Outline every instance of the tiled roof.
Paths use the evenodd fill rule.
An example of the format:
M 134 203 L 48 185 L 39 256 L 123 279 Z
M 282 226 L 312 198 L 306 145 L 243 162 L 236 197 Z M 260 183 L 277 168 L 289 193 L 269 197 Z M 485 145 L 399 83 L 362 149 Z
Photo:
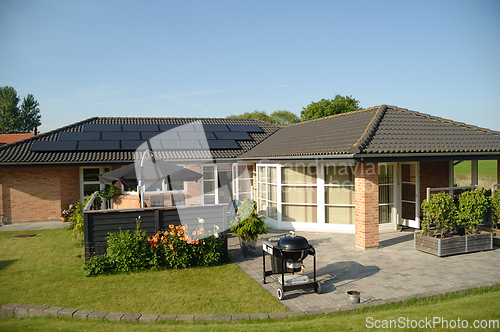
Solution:
M 287 126 L 282 128 L 275 134 L 268 139 L 251 150 L 241 155 L 240 158 L 258 158 L 281 157 L 312 156 L 316 155 L 333 157 L 343 154 L 361 155 L 372 154 L 424 153 L 491 152 L 500 152 L 500 132 L 472 126 L 411 111 L 393 106 L 383 105 L 362 110 L 340 114 Z
M 201 145 L 201 149 L 193 148 L 154 149 L 158 157 L 164 159 L 229 159 L 234 158 L 251 149 L 277 131 L 281 127 L 256 119 L 189 118 L 103 118 L 95 117 L 22 141 L 0 147 L 0 166 L 6 166 L 16 164 L 64 164 L 77 163 L 81 164 L 90 163 L 110 163 L 129 162 L 134 160 L 134 151 L 138 145 L 163 132 L 170 130 L 177 140 L 167 142 L 172 143 Z M 180 128 L 186 131 L 182 132 L 174 132 Z M 196 123 L 191 129 L 188 124 Z

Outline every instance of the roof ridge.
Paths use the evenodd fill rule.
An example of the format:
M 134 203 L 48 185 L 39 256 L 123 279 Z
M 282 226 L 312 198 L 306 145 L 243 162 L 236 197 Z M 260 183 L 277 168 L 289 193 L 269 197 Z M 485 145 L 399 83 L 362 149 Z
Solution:
M 86 123 L 96 119 L 99 117 L 93 117 L 66 126 L 49 131 L 50 132 L 41 133 L 35 136 L 1 146 L 0 145 L 0 150 L 1 150 L 8 147 L 12 147 L 17 145 L 24 144 L 28 142 L 36 139 L 43 138 L 47 136 L 55 134 L 62 131 L 66 129 L 72 128 Z
M 364 108 L 366 109 L 361 109 L 353 111 L 345 112 L 327 116 L 310 120 L 291 124 L 281 127 L 284 128 L 299 125 L 316 121 L 326 120 L 331 118 L 343 116 L 361 112 L 370 111 L 381 106 L 373 106 L 375 107 Z
M 483 132 L 495 135 L 500 137 L 500 132 L 486 128 L 482 128 L 474 125 L 471 125 L 461 122 L 454 121 L 450 119 L 446 119 L 428 114 L 397 107 L 395 106 L 389 106 L 397 111 L 410 114 L 421 117 L 424 117 L 432 120 L 450 124 L 460 127 L 474 130 L 479 132 Z
M 388 108 L 388 106 L 384 104 L 379 106 L 374 116 L 365 129 L 365 130 L 358 140 L 348 151 L 348 153 L 359 153 L 368 146 L 369 143 L 378 129 L 379 125 L 385 114 Z

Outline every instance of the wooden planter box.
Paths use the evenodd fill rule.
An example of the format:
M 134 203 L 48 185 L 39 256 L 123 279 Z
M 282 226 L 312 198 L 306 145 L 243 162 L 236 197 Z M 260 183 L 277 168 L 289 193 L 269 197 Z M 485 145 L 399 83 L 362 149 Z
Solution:
M 440 238 L 429 236 L 422 236 L 418 233 L 414 233 L 414 241 L 415 249 L 441 257 L 458 254 L 461 254 L 480 251 L 489 250 L 493 249 L 493 233 L 487 233 L 472 235 L 451 237 L 442 239 Z
M 494 235 L 493 238 L 493 245 L 499 247 L 500 247 L 500 230 L 499 232 L 497 229 L 495 237 Z

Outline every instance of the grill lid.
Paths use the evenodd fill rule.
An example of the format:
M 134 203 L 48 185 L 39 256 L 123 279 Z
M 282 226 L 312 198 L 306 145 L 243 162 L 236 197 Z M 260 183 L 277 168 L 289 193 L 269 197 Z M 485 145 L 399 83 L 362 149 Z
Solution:
M 310 245 L 307 239 L 301 236 L 296 236 L 292 231 L 289 236 L 283 237 L 278 241 L 278 246 L 279 246 L 284 250 L 307 250 L 310 246 Z

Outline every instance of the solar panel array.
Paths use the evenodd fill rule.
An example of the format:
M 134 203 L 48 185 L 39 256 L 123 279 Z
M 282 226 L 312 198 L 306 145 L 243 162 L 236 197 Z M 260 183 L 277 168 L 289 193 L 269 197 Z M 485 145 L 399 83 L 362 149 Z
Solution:
M 85 124 L 82 132 L 61 132 L 57 141 L 34 141 L 31 150 L 39 152 L 56 151 L 120 151 L 135 150 L 143 144 L 148 147 L 145 143 L 149 141 L 149 146 L 155 150 L 165 150 L 242 149 L 237 141 L 252 141 L 253 139 L 250 133 L 262 133 L 263 131 L 258 125 L 189 124 Z

